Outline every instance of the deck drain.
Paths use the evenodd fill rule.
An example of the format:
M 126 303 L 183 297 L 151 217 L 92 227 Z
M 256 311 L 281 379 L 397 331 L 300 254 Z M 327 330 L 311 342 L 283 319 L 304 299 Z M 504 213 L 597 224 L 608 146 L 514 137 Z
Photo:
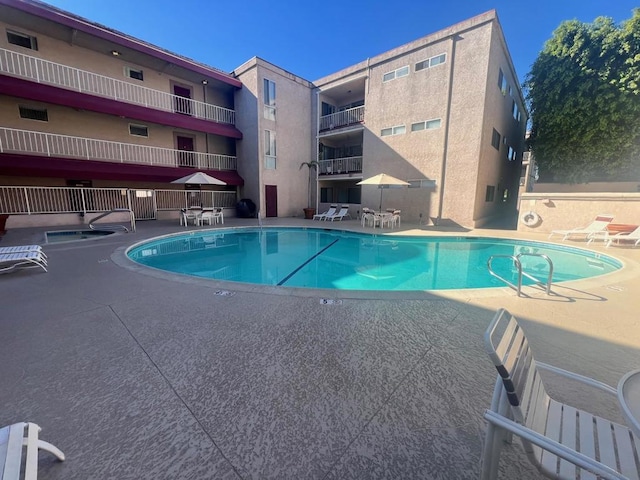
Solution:
M 343 304 L 343 300 L 341 299 L 331 299 L 321 298 L 320 300 L 320 304 L 327 305 L 341 305 Z
M 219 296 L 232 296 L 236 293 L 234 292 L 233 292 L 225 290 L 218 290 L 213 293 L 213 294 Z

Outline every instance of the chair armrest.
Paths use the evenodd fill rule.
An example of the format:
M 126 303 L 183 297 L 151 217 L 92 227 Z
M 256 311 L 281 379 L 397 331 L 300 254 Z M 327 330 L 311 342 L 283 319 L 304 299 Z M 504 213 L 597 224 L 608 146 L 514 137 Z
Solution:
M 552 372 L 571 379 L 576 380 L 594 387 L 613 395 L 617 397 L 617 390 L 611 386 L 591 378 L 544 363 L 540 362 L 535 362 L 538 368 Z
M 557 456 L 566 460 L 605 479 L 612 480 L 628 480 L 626 477 L 607 466 L 585 455 L 555 441 L 541 434 L 496 413 L 486 409 L 484 417 L 487 421 L 514 434 L 519 436 L 524 439 Z

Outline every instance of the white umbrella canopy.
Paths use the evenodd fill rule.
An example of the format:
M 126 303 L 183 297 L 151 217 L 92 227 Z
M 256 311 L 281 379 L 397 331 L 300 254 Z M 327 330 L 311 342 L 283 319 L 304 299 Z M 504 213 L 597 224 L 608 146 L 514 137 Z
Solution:
M 171 182 L 177 184 L 189 184 L 212 185 L 227 185 L 227 183 L 223 181 L 209 175 L 203 172 L 196 172 L 189 175 L 182 177 Z
M 362 180 L 356 184 L 359 185 L 376 185 L 381 190 L 380 197 L 380 203 L 379 210 L 382 211 L 382 195 L 384 187 L 395 186 L 407 186 L 410 184 L 405 181 L 392 176 L 387 174 L 382 173 Z

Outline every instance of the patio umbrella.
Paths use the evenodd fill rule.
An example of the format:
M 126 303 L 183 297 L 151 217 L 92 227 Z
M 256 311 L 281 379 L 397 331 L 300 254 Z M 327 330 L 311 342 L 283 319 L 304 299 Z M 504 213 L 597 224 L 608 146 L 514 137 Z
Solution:
M 195 173 L 182 177 L 171 182 L 177 184 L 189 184 L 212 185 L 227 185 L 227 183 L 223 181 L 209 175 L 203 172 L 195 172 Z
M 383 188 L 388 188 L 391 186 L 408 186 L 409 183 L 392 176 L 382 173 L 369 178 L 363 180 L 357 183 L 357 185 L 377 185 L 381 192 L 380 195 L 380 204 L 379 211 L 382 211 L 382 200 Z

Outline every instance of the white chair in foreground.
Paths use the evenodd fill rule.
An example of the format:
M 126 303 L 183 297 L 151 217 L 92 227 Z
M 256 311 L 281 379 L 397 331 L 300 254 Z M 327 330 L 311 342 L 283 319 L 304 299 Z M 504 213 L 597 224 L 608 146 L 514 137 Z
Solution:
M 337 208 L 337 205 L 330 205 L 330 207 L 326 212 L 318 214 L 315 214 L 312 219 L 315 220 L 326 220 L 328 216 L 329 217 L 333 216 L 336 212 Z
M 36 480 L 38 468 L 38 451 L 42 450 L 52 453 L 59 461 L 65 461 L 65 456 L 58 448 L 47 442 L 39 440 L 38 436 L 41 428 L 34 423 L 20 422 L 12 425 L 0 428 L 0 471 L 2 480 L 16 480 L 23 478 L 26 480 Z M 23 449 L 27 448 L 24 465 L 24 477 L 20 477 L 22 465 Z
M 19 246 L 0 247 L 0 254 L 6 254 L 28 252 L 36 252 L 40 253 L 43 257 L 47 257 L 45 253 L 40 245 L 22 245 Z
M 550 233 L 548 238 L 550 238 L 554 235 L 563 235 L 562 241 L 576 237 L 586 239 L 595 232 L 600 232 L 606 230 L 607 226 L 613 221 L 613 215 L 606 214 L 602 214 L 597 216 L 593 222 L 584 228 L 579 228 L 568 230 L 554 230 Z
M 30 268 L 41 267 L 46 273 L 47 260 L 44 252 L 38 251 L 29 251 L 27 252 L 19 252 L 3 254 L 0 254 L 0 273 L 5 273 L 18 268 Z
M 640 226 L 631 232 L 623 232 L 612 235 L 607 235 L 605 238 L 607 248 L 614 244 L 621 245 L 621 242 L 626 242 L 624 243 L 633 242 L 633 247 L 640 245 Z
M 500 453 L 504 443 L 510 443 L 512 434 L 519 436 L 529 459 L 544 475 L 556 479 L 613 479 L 638 479 L 640 466 L 637 462 L 640 451 L 640 440 L 629 428 L 552 399 L 546 392 L 538 370 L 545 370 L 586 384 L 616 396 L 616 389 L 593 379 L 535 361 L 523 332 L 514 317 L 504 309 L 500 308 L 486 331 L 484 339 L 485 347 L 498 372 L 490 409 L 485 411 L 484 418 L 488 421 L 481 471 L 481 480 L 496 479 Z
M 348 211 L 349 206 L 347 205 L 343 205 L 338 213 L 326 218 L 325 220 L 329 220 L 333 221 L 336 220 L 340 220 L 340 221 L 347 217 L 351 218 L 351 217 Z

